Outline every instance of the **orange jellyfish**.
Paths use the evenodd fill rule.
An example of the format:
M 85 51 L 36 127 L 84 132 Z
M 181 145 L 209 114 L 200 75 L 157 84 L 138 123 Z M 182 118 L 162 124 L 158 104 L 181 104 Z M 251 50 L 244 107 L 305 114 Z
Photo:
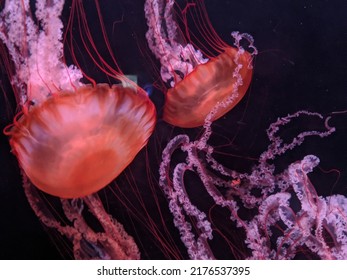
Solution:
M 46 193 L 63 198 L 72 198 L 85 196 L 100 190 L 120 174 L 131 162 L 141 148 L 145 145 L 153 130 L 155 120 L 154 107 L 150 101 L 131 87 L 125 87 L 117 85 L 110 86 L 104 85 L 78 87 L 75 91 L 64 91 L 31 108 L 28 113 L 22 115 L 6 133 L 11 137 L 10 144 L 19 161 L 21 166 L 33 184 Z
M 38 0 L 36 6 L 37 24 L 31 17 L 23 14 L 31 14 L 29 4 L 18 1 L 7 1 L 1 15 L 3 20 L 0 25 L 0 38 L 7 47 L 15 68 L 15 73 L 12 83 L 20 101 L 21 111 L 15 119 L 13 124 L 6 128 L 5 132 L 10 138 L 10 143 L 22 169 L 35 186 L 46 193 L 63 198 L 74 198 L 81 197 L 94 193 L 104 187 L 120 174 L 130 163 L 147 142 L 154 128 L 155 122 L 155 109 L 145 92 L 123 76 L 120 71 L 112 70 L 111 76 L 121 81 L 121 84 L 111 86 L 104 84 L 97 84 L 91 79 L 92 85 L 81 83 L 82 71 L 76 66 L 67 66 L 63 59 L 62 24 L 59 18 L 65 1 L 59 0 L 53 2 Z
M 156 118 L 155 108 L 145 92 L 122 74 L 109 47 L 108 49 L 115 66 L 109 65 L 99 53 L 90 30 L 82 1 L 76 0 L 71 3 L 70 14 L 63 33 L 63 23 L 61 17 L 65 0 L 35 0 L 35 8 L 26 1 L 13 1 L 7 0 L 0 15 L 0 39 L 9 53 L 2 53 L 13 87 L 20 111 L 4 132 L 10 137 L 10 144 L 23 172 L 23 188 L 30 206 L 42 223 L 49 228 L 54 229 L 69 240 L 76 259 L 140 259 L 140 253 L 136 243 L 120 223 L 107 212 L 97 192 L 106 186 L 125 169 L 146 144 L 154 129 Z M 84 49 L 87 56 L 83 59 L 91 59 L 96 67 L 103 71 L 109 80 L 113 79 L 119 82 L 111 86 L 107 84 L 98 84 L 81 69 L 74 48 L 74 43 L 77 38 L 72 38 L 75 29 L 79 32 L 81 44 L 78 50 Z M 52 210 L 49 200 L 60 201 L 61 214 L 55 215 L 56 209 Z M 83 216 L 84 208 L 99 222 L 97 227 L 89 223 L 89 217 Z M 64 43 L 70 54 L 75 65 L 70 65 L 65 61 Z M 101 16 L 100 23 L 105 45 L 109 46 Z M 78 24 L 72 27 L 76 15 Z M 39 190 L 54 196 L 48 197 Z M 99 9 L 97 0 L 95 8 Z M 83 79 L 89 80 L 84 84 Z
M 250 84 L 252 76 L 252 57 L 257 52 L 254 46 L 252 36 L 244 34 L 233 33 L 236 47 L 231 47 L 222 41 L 215 32 L 210 23 L 202 0 L 190 2 L 183 10 L 178 6 L 174 10 L 175 0 L 147 0 L 145 4 L 145 11 L 148 27 L 146 36 L 149 47 L 156 57 L 160 60 L 161 66 L 160 73 L 163 81 L 171 87 L 167 91 L 163 115 L 163 119 L 172 125 L 187 128 L 195 127 L 203 125 L 207 117 L 209 121 L 214 121 L 230 111 L 244 96 Z M 191 13 L 194 24 L 201 37 L 195 38 L 199 45 L 205 45 L 204 50 L 196 49 L 197 45 L 191 40 L 192 36 L 188 28 L 188 22 L 187 13 Z M 249 48 L 252 49 L 252 54 L 246 51 L 241 47 L 240 40 L 244 38 L 249 41 Z M 177 21 L 180 20 L 185 30 L 181 30 Z M 208 47 L 213 48 L 214 53 L 209 52 Z

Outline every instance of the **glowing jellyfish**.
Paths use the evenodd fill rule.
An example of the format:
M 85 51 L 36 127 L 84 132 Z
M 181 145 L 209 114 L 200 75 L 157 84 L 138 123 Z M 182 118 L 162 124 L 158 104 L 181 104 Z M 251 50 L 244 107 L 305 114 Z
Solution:
M 43 194 L 29 180 L 27 176 L 23 176 L 24 189 L 31 207 L 44 225 L 54 230 L 48 232 L 61 251 L 74 252 L 68 256 L 80 259 L 139 258 L 144 258 L 187 259 L 230 258 L 277 259 L 290 259 L 303 252 L 309 257 L 332 259 L 347 259 L 346 227 L 347 199 L 341 195 L 319 196 L 309 178 L 309 173 L 319 164 L 319 159 L 313 155 L 304 156 L 278 170 L 274 160 L 306 141 L 307 137 L 326 137 L 334 132 L 334 128 L 329 126 L 329 119 L 317 113 L 302 111 L 282 117 L 272 123 L 267 131 L 269 143 L 267 148 L 257 151 L 248 162 L 250 166 L 245 172 L 240 166 L 242 157 L 248 156 L 241 152 L 236 158 L 227 150 L 234 144 L 230 127 L 224 127 L 222 136 L 227 140 L 227 145 L 215 145 L 214 141 L 223 120 L 219 120 L 213 125 L 214 116 L 228 104 L 234 102 L 233 94 L 213 107 L 202 122 L 203 127 L 193 130 L 174 129 L 162 121 L 158 124 L 155 136 L 150 139 L 148 148 L 107 188 L 81 198 L 61 199 Z M 45 84 L 31 84 L 30 88 L 43 88 L 43 96 L 30 97 L 31 102 L 26 103 L 29 95 L 40 91 L 28 91 L 26 83 L 14 76 L 15 88 L 22 101 L 25 117 L 41 107 L 47 98 L 54 103 L 58 92 L 50 90 L 54 96 L 47 97 L 47 87 L 60 88 L 74 93 L 73 97 L 79 97 L 74 104 L 79 104 L 87 94 L 81 93 L 86 88 L 81 83 L 80 60 L 73 61 L 78 67 L 69 67 L 57 58 L 58 63 L 52 64 L 50 68 L 64 69 L 64 71 L 53 71 L 56 75 L 49 77 L 40 75 L 31 81 L 39 81 L 44 76 Z M 94 65 L 109 77 L 120 78 L 98 52 L 87 22 L 94 27 L 101 17 L 87 19 L 91 10 L 98 11 L 98 0 L 94 9 L 83 10 L 82 1 L 73 1 L 70 11 L 77 19 L 74 25 L 67 25 L 67 45 L 70 46 L 70 31 L 75 28 L 85 36 L 76 41 L 82 44 L 70 50 L 78 52 L 83 47 L 84 59 L 91 57 Z M 301 132 L 292 136 L 292 140 L 283 137 L 282 132 L 293 129 L 296 118 L 306 118 L 318 124 L 313 130 L 303 128 Z M 172 22 L 171 1 L 151 3 L 169 3 L 159 7 L 162 30 L 168 32 L 165 22 Z M 166 81 L 179 84 L 184 72 L 192 64 L 183 57 L 178 60 L 182 64 L 187 61 L 187 65 L 176 72 L 168 68 L 171 74 Z M 238 89 L 244 79 L 242 72 L 243 67 L 237 67 L 230 72 L 236 82 L 234 93 L 240 93 Z M 12 23 L 17 22 L 18 15 L 25 16 L 28 8 L 18 6 L 17 12 L 13 11 Z M 106 95 L 115 90 L 105 85 L 99 85 Z M 34 35 L 45 34 L 42 27 L 35 27 Z M 126 91 L 130 87 L 126 83 L 114 86 Z M 19 132 L 23 119 L 19 116 L 15 121 Z M 54 80 L 59 75 L 66 75 L 65 83 L 59 84 L 63 79 Z M 251 39 L 234 33 L 237 45 L 240 38 Z M 52 7 L 62 2 L 56 1 L 47 7 Z M 8 27 L 1 26 L 2 36 Z M 40 60 L 34 60 L 32 65 L 39 65 Z M 55 23 L 60 23 L 59 16 L 55 16 Z M 177 43 L 182 38 L 177 31 Z M 242 52 L 240 45 L 235 57 Z M 260 115 L 256 114 L 251 116 L 251 121 Z M 235 163 L 233 169 L 229 165 L 231 161 Z M 60 28 L 52 28 L 51 34 Z M 170 42 L 169 37 L 161 43 Z M 46 44 L 47 49 L 55 44 Z M 177 16 L 186 14 L 182 10 Z M 55 49 L 47 55 L 56 53 Z M 173 57 L 172 66 L 177 59 Z M 46 7 L 42 12 L 51 10 Z M 15 62 L 15 66 L 24 64 Z
M 84 85 L 79 81 L 83 74 L 74 66 L 67 67 L 62 60 L 61 23 L 58 17 L 64 2 L 58 1 L 51 5 L 42 1 L 38 1 L 36 14 L 42 26 L 36 26 L 30 17 L 15 20 L 22 7 L 8 0 L 1 15 L 8 18 L 3 24 L 2 38 L 15 62 L 16 74 L 13 83 L 19 92 L 24 113 L 17 117 L 13 125 L 7 131 L 13 151 L 17 157 L 22 168 L 33 184 L 47 193 L 64 198 L 73 198 L 85 196 L 100 190 L 121 173 L 146 143 L 153 130 L 155 122 L 155 110 L 154 106 L 143 91 L 120 76 L 123 84 L 110 87 L 106 85 Z
M 233 33 L 237 49 L 228 48 L 219 41 L 206 41 L 211 45 L 216 45 L 223 53 L 207 62 L 200 51 L 195 50 L 191 44 L 180 42 L 183 36 L 174 20 L 174 15 L 187 26 L 186 14 L 195 4 L 200 6 L 193 20 L 201 31 L 202 39 L 209 36 L 216 37 L 208 22 L 201 20 L 202 15 L 207 16 L 200 1 L 192 1 L 183 9 L 174 14 L 173 9 L 174 1 L 155 1 L 147 0 L 145 8 L 149 30 L 147 34 L 147 40 L 152 51 L 161 62 L 161 76 L 164 81 L 174 87 L 168 91 L 164 111 L 164 120 L 171 124 L 183 127 L 192 127 L 203 124 L 202 132 L 197 138 L 190 137 L 188 133 L 175 136 L 168 143 L 162 154 L 159 183 L 169 202 L 169 208 L 173 216 L 173 222 L 177 229 L 191 259 L 216 259 L 214 246 L 221 239 L 225 241 L 225 246 L 243 258 L 260 259 L 292 259 L 301 251 L 323 259 L 347 259 L 347 218 L 347 197 L 340 195 L 332 195 L 324 198 L 319 197 L 307 175 L 318 165 L 319 159 L 313 155 L 307 155 L 300 160 L 291 164 L 282 172 L 276 173 L 272 161 L 282 154 L 302 144 L 307 137 L 312 136 L 326 137 L 334 132 L 335 128 L 329 126 L 329 116 L 323 123 L 325 130 L 304 131 L 294 136 L 291 142 L 287 143 L 277 133 L 294 119 L 305 117 L 324 120 L 322 114 L 305 111 L 300 111 L 279 119 L 270 125 L 267 131 L 269 146 L 260 156 L 250 172 L 242 172 L 228 168 L 217 160 L 214 147 L 210 143 L 213 129 L 212 122 L 236 105 L 247 89 L 252 72 L 248 67 L 251 57 L 239 44 L 242 37 L 248 40 L 251 48 L 256 53 L 251 36 Z M 233 243 L 214 222 L 212 208 L 225 217 L 223 226 L 241 232 L 241 238 Z M 193 185 L 198 185 L 205 190 L 205 200 L 212 200 L 213 206 L 206 210 L 204 203 L 198 204 L 193 192 L 197 188 Z M 240 253 L 235 242 L 241 243 L 244 250 Z M 187 29 L 184 33 L 189 40 L 191 34 Z M 223 92 L 225 88 L 228 96 L 224 97 Z M 227 80 L 229 73 L 231 78 Z
M 175 1 L 147 0 L 145 4 L 145 12 L 149 29 L 146 36 L 150 49 L 160 61 L 161 67 L 160 73 L 163 81 L 171 87 L 166 94 L 166 100 L 163 115 L 163 119 L 170 124 L 181 127 L 195 127 L 203 125 L 206 118 L 217 104 L 220 108 L 211 116 L 211 121 L 218 119 L 232 109 L 244 96 L 249 86 L 252 76 L 252 55 L 256 54 L 256 50 L 253 46 L 253 40 L 250 35 L 233 33 L 236 47 L 230 47 L 220 39 L 213 29 L 210 24 L 202 1 L 189 3 L 177 16 L 174 11 Z M 198 39 L 218 54 L 209 54 L 206 49 L 203 53 L 189 41 L 191 37 L 187 21 L 187 13 L 195 9 L 197 5 L 197 12 L 193 14 L 194 22 L 202 37 Z M 249 53 L 241 47 L 240 42 L 244 38 L 249 41 L 250 47 L 253 53 Z M 175 18 L 180 18 L 185 26 L 185 31 L 180 30 Z M 184 38 L 184 32 L 187 38 L 188 42 Z
M 20 117 L 8 133 L 11 138 L 10 143 L 23 169 L 34 185 L 49 194 L 64 198 L 76 198 L 91 194 L 104 187 L 121 173 L 146 143 L 153 130 L 155 119 L 153 104 L 144 96 L 140 95 L 131 87 L 101 85 L 80 87 L 73 92 L 60 93 L 32 109 L 25 115 Z
M 29 1 L 7 1 L 1 14 L 0 38 L 7 47 L 15 68 L 15 73 L 11 80 L 21 107 L 21 113 L 16 116 L 14 123 L 4 131 L 10 138 L 10 143 L 23 171 L 24 187 L 28 200 L 36 214 L 45 225 L 54 228 L 71 240 L 76 258 L 138 258 L 139 254 L 136 244 L 119 223 L 108 215 L 95 192 L 106 186 L 126 168 L 143 146 L 147 143 L 155 124 L 155 108 L 144 91 L 121 75 L 120 71 L 112 69 L 112 76 L 122 83 L 111 86 L 100 84 L 87 85 L 81 82 L 82 71 L 72 65 L 67 67 L 63 58 L 63 26 L 60 17 L 64 4 L 63 0 L 48 1 L 37 0 L 35 13 L 37 24 L 31 17 Z M 46 193 L 63 198 L 75 198 L 71 200 L 61 200 L 63 210 L 67 219 L 71 221 L 72 225 L 61 225 L 47 208 L 38 192 L 32 184 Z M 95 231 L 90 227 L 81 213 L 84 207 L 88 207 L 102 227 L 102 231 Z M 72 7 L 79 9 L 81 2 L 76 0 Z

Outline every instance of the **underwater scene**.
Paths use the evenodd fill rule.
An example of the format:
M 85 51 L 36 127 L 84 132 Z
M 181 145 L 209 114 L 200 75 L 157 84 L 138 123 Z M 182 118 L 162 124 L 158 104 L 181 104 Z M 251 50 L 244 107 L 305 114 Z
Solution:
M 0 101 L 0 218 L 0 259 L 257 259 L 287 260 L 292 259 L 347 259 L 347 54 L 347 2 L 342 0 L 273 1 L 187 0 L 1 0 L 0 5 L 0 56 L 1 60 Z

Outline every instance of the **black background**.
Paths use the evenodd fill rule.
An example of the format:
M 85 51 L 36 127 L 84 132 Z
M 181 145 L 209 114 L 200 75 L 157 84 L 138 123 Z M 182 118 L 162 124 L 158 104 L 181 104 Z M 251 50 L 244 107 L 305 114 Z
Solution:
M 233 44 L 229 33 L 236 30 L 249 33 L 254 37 L 259 53 L 255 60 L 253 81 L 246 96 L 237 107 L 215 123 L 214 129 L 227 140 L 226 153 L 236 155 L 230 163 L 230 158 L 224 159 L 229 166 L 247 170 L 252 162 L 247 158 L 256 158 L 268 145 L 265 130 L 277 118 L 299 110 L 317 111 L 326 116 L 332 115 L 330 125 L 336 126 L 337 132 L 324 140 L 317 137 L 308 139 L 304 144 L 275 162 L 277 168 L 281 170 L 290 163 L 301 158 L 307 154 L 316 154 L 321 160 L 321 164 L 311 178 L 320 195 L 329 195 L 333 193 L 347 194 L 347 135 L 346 114 L 331 114 L 334 112 L 347 110 L 347 50 L 347 3 L 343 0 L 328 1 L 318 0 L 307 1 L 299 0 L 265 1 L 259 0 L 239 1 L 205 0 L 210 19 L 215 30 L 227 43 Z M 10 152 L 8 141 L 5 136 L 0 134 L 0 259 L 51 259 L 70 258 L 57 234 L 43 227 L 31 209 L 24 194 L 16 158 Z M 110 40 L 121 68 L 125 74 L 138 74 L 140 86 L 153 84 L 151 72 L 146 61 L 139 50 L 143 46 L 146 27 L 142 9 L 144 1 L 100 1 L 105 23 L 111 35 Z M 161 107 L 163 98 L 160 92 L 154 89 L 153 99 L 158 109 L 158 124 L 155 132 L 149 143 L 146 151 L 154 164 L 149 167 L 156 178 L 159 159 L 161 146 L 170 139 L 170 135 L 185 132 L 179 129 L 174 130 L 160 119 Z M 11 122 L 15 109 L 4 69 L 2 69 L 1 85 L 7 94 L 0 94 L 1 130 Z M 147 180 L 145 171 L 141 171 L 146 153 L 142 151 L 128 169 L 139 182 Z M 121 215 L 121 210 L 118 218 L 137 241 L 142 238 L 141 231 L 134 230 L 133 219 L 128 226 L 126 217 Z M 143 258 L 164 258 L 161 254 L 142 244 L 141 249 Z M 321 122 L 307 120 L 299 124 L 305 129 L 324 130 Z M 91 1 L 84 1 L 90 21 L 96 20 Z M 93 74 L 96 80 L 103 81 L 104 75 L 98 74 L 98 70 L 89 64 L 86 70 Z M 283 131 L 283 137 L 294 137 L 298 130 L 294 125 Z M 121 209 L 120 204 L 114 201 L 115 209 Z M 67 3 L 63 14 L 68 14 L 69 7 Z M 325 173 L 333 168 L 339 172 Z M 145 186 L 143 196 L 147 198 Z M 214 145 L 220 144 L 216 138 Z M 122 177 L 117 184 L 122 185 Z M 225 258 L 233 257 L 221 254 Z M 166 218 L 170 221 L 170 213 Z

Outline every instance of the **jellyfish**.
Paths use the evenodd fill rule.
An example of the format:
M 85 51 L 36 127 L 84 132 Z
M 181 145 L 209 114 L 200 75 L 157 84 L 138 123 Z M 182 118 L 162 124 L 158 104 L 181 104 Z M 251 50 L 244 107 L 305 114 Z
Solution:
M 13 125 L 6 129 L 13 150 L 19 161 L 21 167 L 34 185 L 49 194 L 64 198 L 73 198 L 85 196 L 95 192 L 102 188 L 115 178 L 130 163 L 137 153 L 146 143 L 153 130 L 155 119 L 155 108 L 141 89 L 126 82 L 125 78 L 119 77 L 123 84 L 110 86 L 103 84 L 86 85 L 81 83 L 82 72 L 73 66 L 69 67 L 62 62 L 61 22 L 52 16 L 53 12 L 59 15 L 64 1 L 59 1 L 51 7 L 43 1 L 37 3 L 37 16 L 41 22 L 43 30 L 39 29 L 30 18 L 23 28 L 25 18 L 16 22 L 13 17 L 20 12 L 21 7 L 8 1 L 2 13 L 2 17 L 8 17 L 3 26 L 2 38 L 15 62 L 16 74 L 14 85 L 19 89 L 22 111 L 16 118 Z
M 308 176 L 320 162 L 317 156 L 310 154 L 290 164 L 279 173 L 273 162 L 282 155 L 304 143 L 310 137 L 327 137 L 336 131 L 329 124 L 330 118 L 315 112 L 300 110 L 274 121 L 267 130 L 268 148 L 255 158 L 251 171 L 241 171 L 237 168 L 228 168 L 225 164 L 218 161 L 218 152 L 212 144 L 214 124 L 219 117 L 236 105 L 247 89 L 252 71 L 248 68 L 251 58 L 257 51 L 250 36 L 245 34 L 233 33 L 236 49 L 228 48 L 222 43 L 203 40 L 225 51 L 218 56 L 207 61 L 200 51 L 196 50 L 192 44 L 180 44 L 184 35 L 190 40 L 194 34 L 187 29 L 187 13 L 198 6 L 197 12 L 192 20 L 203 35 L 194 39 L 199 43 L 211 33 L 216 38 L 208 22 L 201 19 L 202 15 L 207 16 L 201 0 L 189 2 L 184 9 L 177 8 L 177 14 L 173 12 L 174 1 L 146 1 L 145 9 L 149 30 L 146 36 L 150 48 L 161 63 L 161 78 L 173 88 L 167 91 L 163 119 L 174 126 L 187 127 L 203 126 L 200 133 L 192 136 L 189 132 L 176 135 L 168 142 L 162 153 L 162 160 L 159 170 L 160 175 L 159 184 L 167 198 L 174 225 L 179 230 L 181 242 L 185 245 L 189 259 L 217 259 L 220 255 L 219 249 L 223 246 L 230 250 L 233 256 L 251 259 L 291 259 L 303 252 L 309 257 L 325 259 L 347 259 L 346 240 L 346 197 L 340 194 L 323 197 L 319 196 Z M 290 142 L 283 140 L 279 133 L 299 118 L 318 119 L 322 128 L 317 130 L 306 130 L 294 135 Z M 219 73 L 218 77 L 231 86 L 228 97 L 212 100 L 220 84 L 214 80 L 213 85 L 207 90 L 203 88 L 214 73 Z M 205 69 L 226 62 L 226 54 L 232 50 L 233 64 L 227 68 L 232 78 L 226 82 L 227 76 L 215 71 L 210 72 Z M 245 52 L 240 43 L 242 39 L 246 39 L 253 54 Z M 181 31 L 175 21 L 178 17 L 186 31 Z M 234 236 L 226 235 L 226 231 L 234 231 Z M 197 195 L 202 195 L 204 201 L 198 201 Z M 206 113 L 199 117 L 204 108 L 208 108 Z M 211 100 L 203 95 L 212 93 Z M 216 68 L 221 71 L 224 67 L 220 65 Z M 206 97 L 208 105 L 202 101 Z M 223 221 L 218 225 L 218 219 Z
M 318 158 L 311 151 L 302 156 L 302 151 L 312 143 L 325 142 L 341 134 L 337 126 L 335 134 L 335 120 L 320 114 L 303 110 L 286 115 L 294 104 L 301 108 L 300 96 L 309 95 L 311 90 L 291 91 L 289 85 L 283 89 L 284 84 L 296 84 L 284 74 L 285 79 L 281 80 L 271 66 L 273 62 L 298 70 L 294 62 L 300 65 L 298 61 L 275 56 L 273 50 L 267 51 L 263 50 L 259 53 L 270 53 L 273 60 L 269 62 L 269 57 L 258 55 L 257 68 L 253 69 L 255 94 L 250 97 L 247 109 L 240 108 L 246 117 L 239 119 L 232 114 L 216 120 L 212 117 L 234 100 L 233 94 L 212 106 L 200 127 L 193 129 L 183 129 L 159 120 L 146 145 L 118 177 L 105 187 L 90 195 L 68 199 L 49 195 L 37 188 L 22 169 L 24 191 L 32 208 L 53 241 L 62 257 L 82 259 L 251 259 L 292 259 L 304 254 L 305 258 L 341 259 L 346 258 L 346 196 L 333 191 L 330 185 L 325 185 L 325 196 L 315 189 L 315 176 L 320 172 L 325 174 L 323 157 Z M 94 89 L 95 72 L 101 72 L 101 81 L 112 84 L 114 79 L 124 82 L 115 86 L 124 89 L 137 87 L 119 74 L 127 66 L 140 64 L 130 49 L 127 35 L 137 41 L 141 37 L 135 32 L 128 32 L 127 25 L 131 20 L 145 26 L 145 19 L 141 22 L 134 9 L 113 9 L 115 1 L 103 1 L 100 9 L 98 1 L 72 1 L 72 6 L 65 5 L 65 13 L 69 12 L 70 18 L 64 22 L 64 54 L 62 59 L 65 72 L 74 93 L 83 88 L 79 83 L 91 83 Z M 202 6 L 188 5 L 186 10 L 176 9 L 177 13 L 160 13 L 161 30 L 166 32 L 165 21 L 170 22 L 170 15 L 185 32 L 185 14 L 196 11 L 205 11 Z M 251 55 L 254 49 L 245 47 L 244 42 L 250 46 L 251 38 L 247 35 L 234 33 L 236 56 L 242 52 L 241 45 Z M 206 58 L 219 56 L 208 45 L 201 48 L 199 41 L 177 32 L 176 40 L 181 43 L 184 37 L 190 42 L 195 42 Z M 260 85 L 267 88 L 271 97 L 282 96 L 286 107 L 273 106 L 271 98 L 265 98 Z M 169 71 L 174 75 L 167 79 L 167 86 L 181 83 L 185 67 L 178 71 Z M 126 45 L 127 56 L 114 58 L 112 52 L 118 54 L 121 50 L 116 42 L 121 42 Z M 230 72 L 235 81 L 243 81 L 241 67 L 237 67 Z M 155 97 L 157 89 L 146 85 L 147 96 Z M 32 97 L 27 112 L 32 112 L 37 103 Z M 141 1 L 123 1 L 121 4 L 135 6 Z M 21 239 L 27 242 L 33 242 L 30 236 L 21 235 Z M 43 101 L 60 93 L 52 91 Z M 188 20 L 202 19 L 201 15 L 196 14 Z M 317 106 L 311 99 L 304 106 Z M 73 79 L 73 69 L 78 75 L 74 83 L 70 83 Z M 260 40 L 260 34 L 252 29 L 252 33 Z M 266 23 L 267 19 L 259 10 L 259 14 Z M 330 53 L 322 58 L 322 62 L 329 58 Z M 277 92 L 271 85 L 278 83 Z M 68 66 L 71 59 L 76 67 Z M 19 114 L 15 119 L 15 123 L 22 118 Z M 141 4 L 139 13 L 143 14 L 143 5 Z M 259 126 L 259 119 L 267 123 Z M 151 66 L 148 62 L 141 71 Z M 333 154 L 332 149 L 326 149 L 328 154 Z M 336 76 L 342 71 L 332 71 Z M 305 76 L 295 76 L 295 81 Z M 235 89 L 242 85 L 235 82 Z M 256 47 L 264 47 L 264 41 Z M 335 59 L 332 70 L 337 67 Z M 200 21 L 197 27 L 205 25 Z M 198 30 L 192 30 L 191 37 Z M 261 67 L 261 59 L 266 66 Z M 121 17 L 115 16 L 118 10 Z M 97 85 L 102 88 L 111 86 Z M 5 132 L 11 132 L 11 126 Z M 237 9 L 235 16 L 241 12 Z M 118 30 L 122 35 L 116 36 Z
M 240 34 L 236 31 L 232 34 L 235 39 L 235 47 L 231 47 L 221 40 L 212 27 L 207 16 L 203 1 L 195 1 L 188 3 L 184 9 L 179 8 L 176 15 L 174 9 L 175 1 L 147 0 L 145 4 L 145 14 L 147 19 L 148 29 L 146 36 L 149 47 L 161 64 L 160 74 L 163 82 L 169 86 L 165 96 L 165 104 L 162 118 L 167 122 L 175 126 L 186 128 L 202 126 L 208 115 L 211 122 L 221 117 L 238 104 L 245 94 L 250 84 L 252 76 L 252 58 L 257 52 L 253 45 L 253 38 L 248 34 Z M 192 14 L 193 21 L 201 37 L 191 34 L 188 24 L 188 13 Z M 240 43 L 242 39 L 248 40 L 251 53 L 245 50 Z M 180 19 L 184 27 L 182 31 L 175 19 Z M 192 38 L 201 45 L 204 50 L 197 49 L 197 44 L 193 43 Z M 217 105 L 218 109 L 211 113 Z M 208 50 L 210 47 L 213 51 Z
M 108 215 L 95 193 L 106 186 L 123 171 L 146 144 L 153 131 L 156 119 L 154 106 L 144 91 L 125 77 L 119 69 L 111 68 L 112 76 L 120 82 L 114 85 L 98 84 L 91 78 L 87 77 L 91 84 L 82 83 L 83 71 L 76 66 L 67 64 L 64 60 L 63 37 L 63 24 L 60 18 L 64 4 L 63 0 L 48 1 L 38 0 L 35 7 L 35 21 L 32 16 L 29 1 L 6 1 L 1 13 L 0 38 L 6 47 L 14 65 L 14 74 L 11 81 L 20 106 L 20 111 L 16 116 L 13 123 L 5 129 L 5 134 L 9 136 L 12 150 L 18 160 L 23 176 L 24 188 L 30 204 L 37 215 L 46 226 L 56 228 L 59 232 L 72 240 L 76 258 L 139 258 L 139 253 L 136 244 L 119 223 Z M 73 225 L 61 225 L 45 207 L 36 188 L 50 195 L 61 198 L 64 213 Z M 103 232 L 96 232 L 91 229 L 80 214 L 84 207 L 88 207 L 103 228 Z M 81 1 L 73 1 L 73 9 L 80 9 Z
M 153 106 L 144 96 L 138 95 L 132 88 L 115 85 L 111 87 L 104 85 L 78 87 L 74 92 L 64 91 L 31 109 L 28 113 L 16 119 L 14 125 L 7 129 L 6 134 L 10 136 L 10 142 L 21 166 L 33 184 L 46 193 L 63 198 L 79 198 L 93 193 L 104 187 L 121 173 L 146 143 L 152 132 L 155 118 Z

